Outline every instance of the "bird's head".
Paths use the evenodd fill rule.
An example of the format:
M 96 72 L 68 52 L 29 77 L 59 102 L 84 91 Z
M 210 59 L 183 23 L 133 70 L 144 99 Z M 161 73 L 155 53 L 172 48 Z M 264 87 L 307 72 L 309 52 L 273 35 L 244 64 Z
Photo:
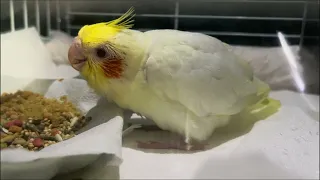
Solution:
M 112 21 L 83 26 L 78 33 L 69 49 L 68 56 L 69 61 L 72 67 L 80 72 L 85 78 L 95 77 L 95 80 L 98 77 L 102 78 L 113 79 L 121 78 L 128 65 L 128 56 L 132 56 L 133 49 L 135 48 L 133 40 L 127 37 L 133 36 L 125 31 L 132 27 L 134 12 L 133 8 L 130 8 L 124 15 Z

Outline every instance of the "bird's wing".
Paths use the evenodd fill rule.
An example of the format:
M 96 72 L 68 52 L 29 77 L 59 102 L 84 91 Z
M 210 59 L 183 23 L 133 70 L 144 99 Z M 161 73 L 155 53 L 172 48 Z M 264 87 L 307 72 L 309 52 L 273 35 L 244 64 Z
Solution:
M 207 116 L 211 114 L 224 115 L 229 115 L 241 111 L 246 104 L 241 100 L 248 96 L 257 93 L 257 87 L 253 82 L 253 72 L 250 66 L 244 61 L 229 51 L 227 45 L 216 39 L 202 34 L 173 31 L 169 31 L 166 33 L 158 32 L 157 38 L 154 38 L 144 68 L 145 78 L 148 85 L 157 95 L 167 101 L 181 104 L 194 113 L 199 116 Z

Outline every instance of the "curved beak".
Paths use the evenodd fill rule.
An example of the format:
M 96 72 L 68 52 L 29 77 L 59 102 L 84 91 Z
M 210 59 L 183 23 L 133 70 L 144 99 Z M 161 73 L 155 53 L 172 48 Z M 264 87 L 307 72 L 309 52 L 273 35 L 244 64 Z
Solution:
M 68 54 L 68 59 L 71 65 L 75 70 L 80 71 L 81 69 L 84 65 L 87 60 L 83 53 L 83 50 L 81 40 L 80 41 L 79 37 L 75 37 L 75 38 L 69 49 Z

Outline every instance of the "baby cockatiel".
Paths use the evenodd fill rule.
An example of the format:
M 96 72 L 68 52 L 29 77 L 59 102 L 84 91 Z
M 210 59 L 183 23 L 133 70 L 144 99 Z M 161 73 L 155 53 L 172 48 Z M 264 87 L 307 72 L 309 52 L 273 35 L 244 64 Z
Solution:
M 133 9 L 129 11 L 119 18 L 110 22 L 87 25 L 81 28 L 69 50 L 68 57 L 72 67 L 79 71 L 93 89 L 125 109 L 129 109 L 151 119 L 162 129 L 177 133 L 185 137 L 185 142 L 172 144 L 163 142 L 142 144 L 146 148 L 163 148 L 168 147 L 185 148 L 189 144 L 194 145 L 209 138 L 216 128 L 226 125 L 229 121 L 230 117 L 246 111 L 254 116 L 263 109 L 269 107 L 268 113 L 264 111 L 262 115 L 266 117 L 276 112 L 280 106 L 279 101 L 268 98 L 270 87 L 256 77 L 248 63 L 232 53 L 228 45 L 215 38 L 203 34 L 173 30 L 155 30 L 144 32 L 131 30 Z M 188 142 L 194 139 L 194 143 Z

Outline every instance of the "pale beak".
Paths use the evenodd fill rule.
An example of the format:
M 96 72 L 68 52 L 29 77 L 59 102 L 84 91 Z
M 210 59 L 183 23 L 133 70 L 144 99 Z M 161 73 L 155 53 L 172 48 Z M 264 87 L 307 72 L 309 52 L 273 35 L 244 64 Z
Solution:
M 81 40 L 80 41 L 79 37 L 75 37 L 75 38 L 69 49 L 68 54 L 68 59 L 71 65 L 75 70 L 80 71 L 81 69 L 84 65 L 87 60 L 83 53 L 83 50 Z

